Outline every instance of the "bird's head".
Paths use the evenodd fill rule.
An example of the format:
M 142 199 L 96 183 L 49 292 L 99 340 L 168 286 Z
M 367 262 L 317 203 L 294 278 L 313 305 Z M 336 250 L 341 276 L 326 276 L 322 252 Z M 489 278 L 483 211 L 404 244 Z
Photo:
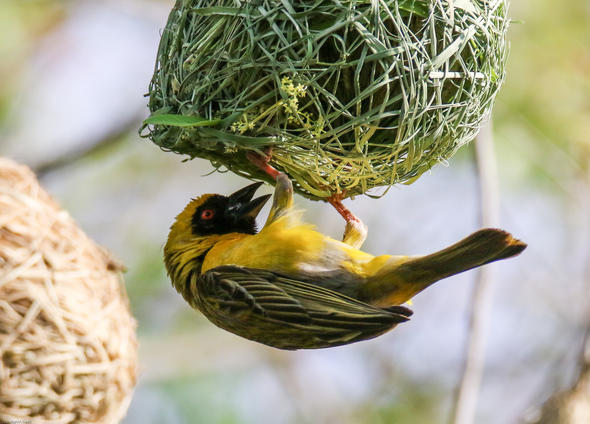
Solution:
M 232 233 L 238 233 L 255 234 L 257 230 L 255 220 L 258 214 L 271 195 L 265 195 L 252 199 L 256 191 L 263 183 L 259 182 L 243 188 L 228 196 L 216 194 L 206 194 L 192 200 L 176 218 L 169 235 L 168 242 L 178 242 L 194 240 L 196 238 L 201 238 Z

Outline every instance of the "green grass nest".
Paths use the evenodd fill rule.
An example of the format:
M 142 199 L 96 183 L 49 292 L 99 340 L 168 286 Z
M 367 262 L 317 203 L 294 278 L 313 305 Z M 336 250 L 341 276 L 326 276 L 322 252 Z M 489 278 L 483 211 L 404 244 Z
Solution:
M 375 187 L 411 182 L 432 166 L 449 158 L 459 147 L 474 138 L 482 122 L 486 120 L 504 76 L 506 53 L 507 7 L 506 0 L 279 0 L 177 0 L 161 36 L 155 72 L 149 88 L 150 117 L 145 121 L 141 133 L 166 150 L 210 160 L 217 169 L 227 169 L 251 179 L 270 179 L 246 160 L 246 151 L 262 153 L 272 147 L 272 165 L 290 175 L 299 193 L 316 200 L 341 192 L 346 197 L 362 194 L 377 195 Z

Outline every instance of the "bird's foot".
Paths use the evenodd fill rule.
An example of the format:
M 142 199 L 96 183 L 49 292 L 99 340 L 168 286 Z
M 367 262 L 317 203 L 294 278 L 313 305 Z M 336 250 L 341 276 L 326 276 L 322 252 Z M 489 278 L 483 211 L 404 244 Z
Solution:
M 275 190 L 273 198 L 273 204 L 266 222 L 265 226 L 269 225 L 292 208 L 293 202 L 293 188 L 292 183 L 287 175 L 283 172 L 281 172 L 269 164 L 272 154 L 271 148 L 268 148 L 263 155 L 253 152 L 248 152 L 246 155 L 249 161 L 275 180 Z
M 366 225 L 347 208 L 342 203 L 342 194 L 334 194 L 327 199 L 327 200 L 346 221 L 346 225 L 342 241 L 347 244 L 357 249 L 361 248 L 367 236 L 368 229 Z
M 291 181 L 285 173 L 279 172 L 276 178 L 275 190 L 273 198 L 273 202 L 266 225 L 270 224 L 279 217 L 284 215 L 293 207 L 293 187 Z

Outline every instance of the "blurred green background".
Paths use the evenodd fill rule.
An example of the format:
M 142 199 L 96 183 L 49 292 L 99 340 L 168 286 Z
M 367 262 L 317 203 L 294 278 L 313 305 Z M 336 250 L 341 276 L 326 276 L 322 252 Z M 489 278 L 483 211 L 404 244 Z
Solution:
M 147 113 L 145 94 L 153 69 L 159 35 L 173 2 L 169 0 L 3 0 L 0 4 L 0 155 L 11 157 L 38 170 L 42 182 L 91 237 L 114 252 L 127 266 L 126 283 L 140 338 L 140 379 L 125 424 L 237 423 L 447 423 L 464 355 L 470 297 L 476 273 L 470 272 L 448 279 L 415 298 L 413 320 L 379 339 L 329 350 L 290 352 L 272 350 L 219 330 L 184 303 L 167 280 L 160 256 L 171 221 L 189 199 L 203 192 L 228 193 L 248 183 L 233 174 L 210 174 L 212 166 L 203 160 L 183 162 L 181 157 L 164 152 L 136 135 L 140 122 Z M 494 109 L 494 130 L 500 181 L 502 226 L 530 244 L 526 252 L 516 259 L 496 264 L 493 304 L 487 334 L 486 364 L 476 423 L 532 422 L 539 416 L 538 407 L 554 393 L 570 386 L 577 377 L 579 355 L 589 321 L 590 249 L 590 2 L 583 0 L 558 3 L 547 0 L 513 1 L 507 80 Z M 361 196 L 347 203 L 370 227 L 365 249 L 371 253 L 416 254 L 431 252 L 464 236 L 478 227 L 477 181 L 471 146 L 454 156 L 448 167 L 438 166 L 411 186 L 395 187 L 380 201 Z M 331 207 L 297 198 L 297 204 L 308 211 L 305 218 L 333 237 L 339 237 L 344 225 Z

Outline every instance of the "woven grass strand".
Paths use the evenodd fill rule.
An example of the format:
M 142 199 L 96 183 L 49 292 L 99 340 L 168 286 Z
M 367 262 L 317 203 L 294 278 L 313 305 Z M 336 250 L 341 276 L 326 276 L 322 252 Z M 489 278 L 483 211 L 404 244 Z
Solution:
M 131 315 L 121 276 L 121 266 L 105 251 L 90 240 L 40 186 L 30 169 L 0 157 L 0 422 L 25 422 L 33 424 L 103 423 L 117 424 L 126 413 L 135 383 L 137 362 L 136 324 Z
M 209 159 L 216 168 L 225 168 L 251 179 L 269 179 L 245 159 L 245 151 L 264 152 L 265 147 L 272 147 L 272 164 L 295 179 L 296 190 L 310 198 L 320 199 L 339 192 L 348 197 L 365 193 L 376 195 L 374 188 L 399 183 L 411 183 L 425 171 L 451 157 L 459 147 L 472 140 L 489 115 L 495 96 L 503 81 L 507 49 L 505 39 L 508 24 L 506 0 L 317 0 L 313 1 L 231 0 L 177 0 L 162 34 L 155 71 L 149 90 L 149 105 L 152 115 L 141 131 L 164 150 Z M 194 118 L 179 124 L 164 120 L 158 121 L 158 116 Z

